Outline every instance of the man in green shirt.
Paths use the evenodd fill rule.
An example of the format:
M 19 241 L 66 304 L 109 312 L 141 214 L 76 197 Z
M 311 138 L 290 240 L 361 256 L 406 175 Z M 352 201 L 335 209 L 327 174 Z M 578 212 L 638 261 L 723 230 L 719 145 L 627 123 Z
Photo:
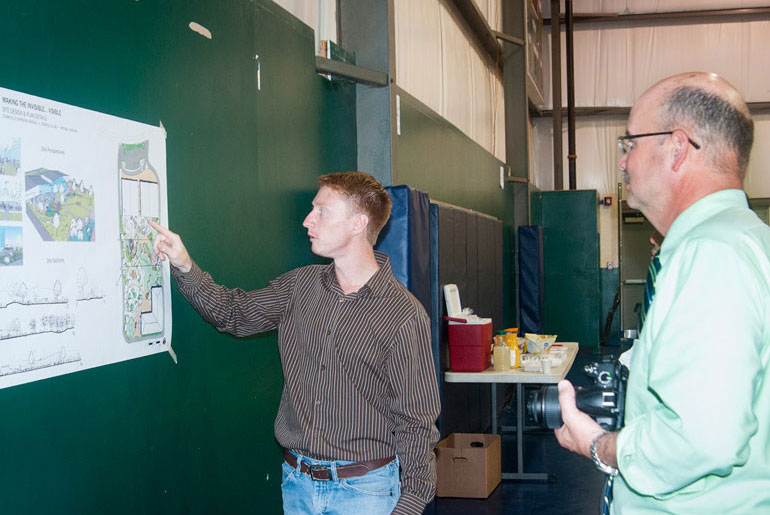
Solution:
M 568 449 L 591 458 L 600 470 L 616 475 L 611 508 L 614 513 L 770 513 L 770 229 L 749 209 L 742 184 L 753 140 L 753 123 L 742 96 L 723 79 L 711 73 L 685 73 L 660 81 L 640 97 L 630 113 L 627 135 L 618 139 L 624 154 L 618 164 L 627 186 L 629 205 L 640 210 L 665 237 L 660 250 L 661 269 L 656 278 L 654 298 L 632 357 L 627 391 L 625 426 L 618 432 L 606 432 L 587 415 L 576 409 L 574 390 L 568 380 L 558 384 L 564 425 L 555 432 L 560 443 Z

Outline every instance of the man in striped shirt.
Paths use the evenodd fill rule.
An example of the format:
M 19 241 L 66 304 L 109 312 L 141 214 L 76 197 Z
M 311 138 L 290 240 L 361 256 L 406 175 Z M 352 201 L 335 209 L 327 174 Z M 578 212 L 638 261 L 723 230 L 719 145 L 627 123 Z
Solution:
M 421 513 L 435 492 L 435 458 L 433 449 L 440 437 L 435 424 L 440 408 L 430 348 L 429 322 L 423 307 L 393 276 L 387 256 L 372 249 L 389 216 L 391 204 L 388 194 L 372 176 L 358 171 L 325 175 L 319 178 L 319 189 L 305 222 L 313 253 L 334 260 L 330 265 L 315 265 L 295 269 L 270 282 L 266 288 L 249 292 L 220 286 L 192 260 L 178 235 L 154 223 L 157 234 L 154 245 L 159 258 L 169 260 L 181 292 L 198 312 L 219 331 L 241 336 L 277 329 L 285 383 L 275 424 L 275 437 L 285 450 L 282 489 L 285 514 Z

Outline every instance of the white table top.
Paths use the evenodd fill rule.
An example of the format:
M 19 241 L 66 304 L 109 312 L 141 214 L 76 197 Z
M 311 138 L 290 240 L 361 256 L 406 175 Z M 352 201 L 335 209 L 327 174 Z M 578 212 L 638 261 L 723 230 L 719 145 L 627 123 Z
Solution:
M 562 362 L 561 366 L 551 368 L 551 373 L 547 374 L 540 372 L 526 372 L 521 368 L 504 371 L 496 371 L 491 367 L 483 372 L 459 372 L 445 371 L 444 376 L 444 381 L 454 383 L 519 383 L 554 384 L 565 378 L 573 363 L 579 347 L 578 342 L 555 342 L 566 348 L 566 355 Z

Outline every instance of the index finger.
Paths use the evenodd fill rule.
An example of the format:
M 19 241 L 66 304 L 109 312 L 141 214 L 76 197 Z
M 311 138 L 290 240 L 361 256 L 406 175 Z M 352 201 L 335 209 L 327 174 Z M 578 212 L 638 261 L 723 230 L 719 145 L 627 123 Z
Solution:
M 172 234 L 170 230 L 158 224 L 153 221 L 148 219 L 147 221 L 151 227 L 157 231 L 165 236 L 170 236 L 170 234 Z

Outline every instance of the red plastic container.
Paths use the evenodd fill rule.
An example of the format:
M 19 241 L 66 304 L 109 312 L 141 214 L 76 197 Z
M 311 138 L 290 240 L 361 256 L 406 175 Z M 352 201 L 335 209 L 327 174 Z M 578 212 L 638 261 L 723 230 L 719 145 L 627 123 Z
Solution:
M 491 347 L 493 339 L 491 321 L 487 323 L 462 323 L 449 321 L 449 333 L 450 369 L 457 372 L 479 372 L 491 367 Z
M 444 318 L 448 321 L 450 360 L 450 370 L 458 372 L 479 372 L 488 369 L 491 363 L 492 327 L 492 318 L 481 318 L 474 315 L 466 315 L 462 309 L 459 294 L 459 290 L 456 284 L 448 284 L 443 287 L 448 316 Z

